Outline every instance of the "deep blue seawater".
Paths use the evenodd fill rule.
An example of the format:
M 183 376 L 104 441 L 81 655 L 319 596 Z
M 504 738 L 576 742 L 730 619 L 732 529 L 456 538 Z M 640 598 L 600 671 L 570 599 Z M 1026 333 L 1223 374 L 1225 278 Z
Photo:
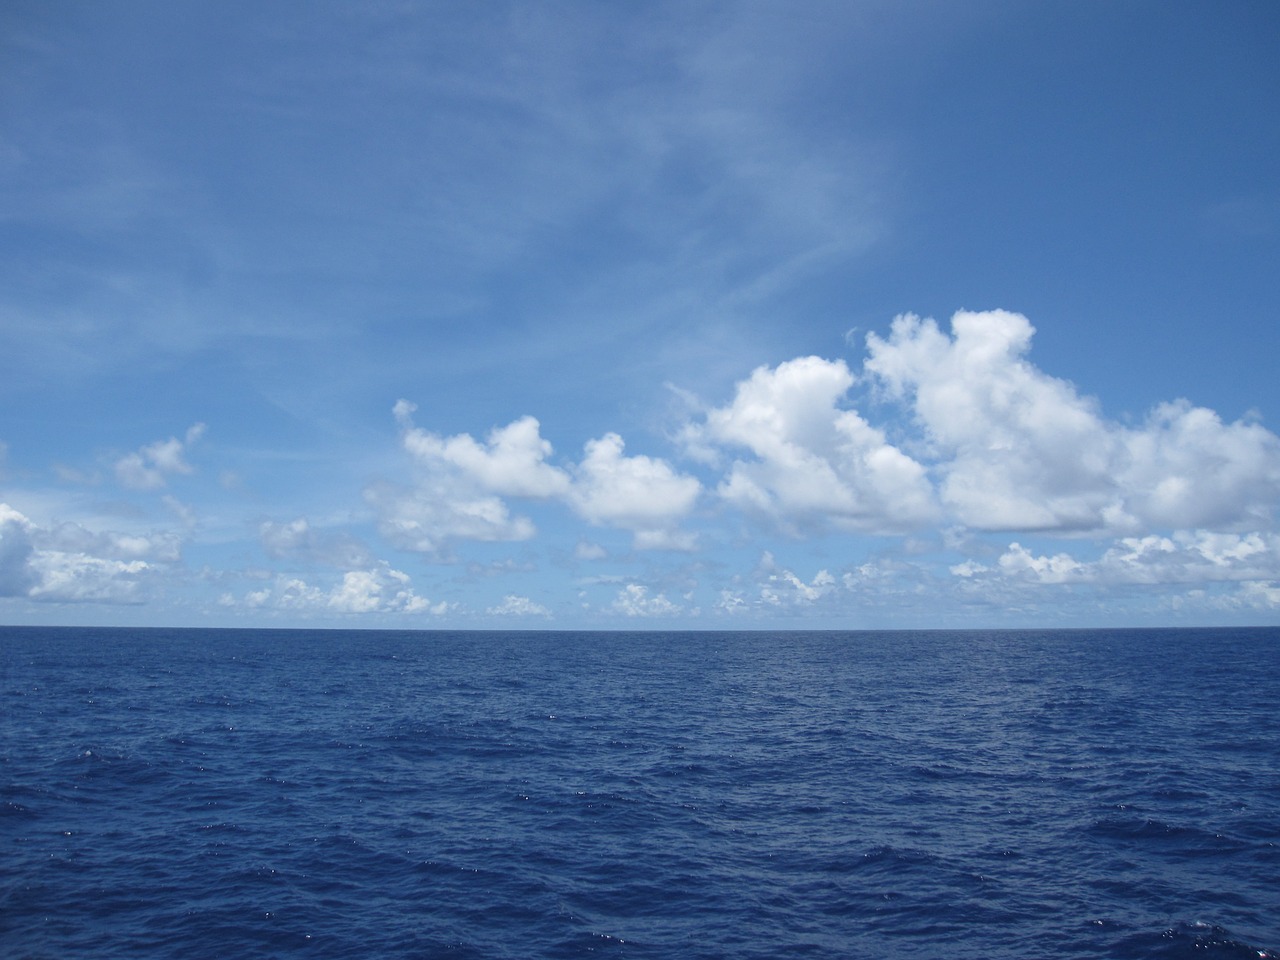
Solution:
M 1275 956 L 1280 928 L 1280 630 L 801 633 L 495 633 L 53 629 L 0 627 L 0 955 L 12 958 L 546 958 L 598 956 L 645 958 L 1225 958 Z

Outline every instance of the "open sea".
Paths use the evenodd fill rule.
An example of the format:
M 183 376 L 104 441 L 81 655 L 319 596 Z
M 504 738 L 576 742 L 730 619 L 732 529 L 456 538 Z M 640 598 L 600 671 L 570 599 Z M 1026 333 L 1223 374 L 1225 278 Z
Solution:
M 0 956 L 8 958 L 733 958 L 1275 958 L 1280 936 L 1280 629 L 738 633 L 449 632 L 111 629 L 0 627 Z

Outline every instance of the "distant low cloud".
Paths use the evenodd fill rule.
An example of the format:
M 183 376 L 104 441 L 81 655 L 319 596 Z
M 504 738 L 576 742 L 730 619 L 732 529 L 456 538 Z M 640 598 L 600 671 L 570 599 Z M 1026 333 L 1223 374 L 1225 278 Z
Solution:
M 672 602 L 663 594 L 650 595 L 648 588 L 639 584 L 632 583 L 626 585 L 618 593 L 612 605 L 612 611 L 630 617 L 642 618 L 671 616 L 681 613 L 683 609 L 681 605 Z
M 240 607 L 251 610 L 273 610 L 312 615 L 329 613 L 348 614 L 419 614 L 440 616 L 449 610 L 449 605 L 443 602 L 433 603 L 415 592 L 408 575 L 383 562 L 365 569 L 347 570 L 339 581 L 326 588 L 317 586 L 300 577 L 278 576 L 271 585 L 247 592 L 239 600 L 229 593 L 223 595 L 221 605 L 229 608 Z
M 1007 579 L 1046 584 L 1083 583 L 1105 585 L 1146 584 L 1197 584 L 1223 582 L 1261 582 L 1280 580 L 1280 536 L 1270 533 L 1231 534 L 1201 530 L 1175 532 L 1168 536 L 1152 535 L 1119 539 L 1111 544 L 1098 559 L 1079 559 L 1069 551 L 1060 551 L 1051 555 L 1038 553 L 1013 541 L 992 566 L 970 561 L 951 567 L 952 575 L 975 580 Z
M 839 586 L 836 578 L 825 569 L 818 570 L 810 582 L 806 582 L 789 569 L 781 568 L 776 565 L 771 554 L 766 553 L 762 559 L 758 575 L 761 580 L 759 598 L 765 604 L 776 607 L 812 604 L 836 592 Z
M 551 613 L 549 609 L 527 597 L 510 594 L 505 596 L 500 604 L 485 610 L 488 615 L 522 617 L 549 617 Z

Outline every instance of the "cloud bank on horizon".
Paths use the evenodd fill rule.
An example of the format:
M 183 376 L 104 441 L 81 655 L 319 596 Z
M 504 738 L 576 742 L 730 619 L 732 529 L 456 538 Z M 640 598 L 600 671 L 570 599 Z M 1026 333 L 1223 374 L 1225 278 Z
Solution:
M 582 569 L 611 555 L 590 539 L 606 529 L 631 536 L 620 551 L 682 554 L 679 586 L 662 589 L 616 576 L 599 578 L 613 595 L 595 614 L 629 618 L 677 618 L 715 625 L 749 623 L 749 612 L 856 609 L 868 592 L 900 593 L 899 602 L 1022 603 L 1045 587 L 1087 587 L 1096 592 L 1134 587 L 1232 586 L 1213 598 L 1222 609 L 1270 610 L 1280 603 L 1280 536 L 1271 530 L 1280 492 L 1280 437 L 1251 419 L 1225 423 L 1215 412 L 1180 400 L 1161 403 L 1136 425 L 1108 420 L 1097 402 L 1029 361 L 1033 326 L 1020 314 L 997 310 L 954 314 L 949 332 L 912 314 L 896 317 L 886 337 L 868 333 L 865 359 L 856 374 L 843 359 L 800 357 L 750 371 L 719 406 L 684 396 L 697 410 L 672 430 L 669 457 L 628 454 L 618 433 L 583 440 L 580 456 L 558 456 L 531 414 L 493 428 L 481 439 L 465 433 L 445 437 L 415 424 L 416 405 L 402 398 L 392 408 L 408 470 L 404 479 L 373 481 L 361 492 L 377 529 L 376 547 L 344 534 L 317 534 L 306 516 L 260 524 L 261 551 L 278 561 L 302 559 L 330 570 L 322 585 L 285 572 L 242 572 L 260 584 L 218 594 L 223 609 L 294 614 L 401 614 L 453 623 L 475 617 L 550 620 L 554 610 L 531 597 L 508 593 L 482 611 L 418 594 L 409 575 L 376 556 L 377 546 L 394 548 L 430 563 L 457 566 L 467 544 L 537 541 L 540 529 L 526 511 L 540 504 L 578 541 L 575 566 Z M 6 503 L 0 507 L 0 589 L 6 597 L 48 602 L 140 603 L 169 580 L 181 579 L 181 533 L 95 530 L 71 521 L 44 528 Z M 944 573 L 905 555 L 815 570 L 807 582 L 764 550 L 748 569 L 718 575 L 699 559 L 743 539 L 838 540 L 843 534 L 936 541 L 935 551 L 953 556 Z M 155 441 L 115 460 L 115 481 L 122 489 L 155 491 L 195 469 L 184 457 L 206 428 L 196 423 L 180 438 Z M 896 443 L 849 401 L 857 383 L 896 427 Z M 1052 555 L 1027 548 L 1014 536 L 1065 541 Z
M 827 3 L 662 5 L 625 10 L 575 2 L 425 10 L 321 4 L 304 31 L 283 11 L 233 3 L 217 12 L 132 3 L 56 17 L 35 7 L 5 14 L 0 162 L 0 622 L 152 624 L 753 628 L 1276 622 L 1280 609 L 1280 437 L 1265 424 L 1280 402 L 1272 370 L 1280 329 L 1265 313 L 1280 301 L 1280 120 L 1268 6 L 1171 10 L 1152 2 L 1080 14 L 1036 5 Z

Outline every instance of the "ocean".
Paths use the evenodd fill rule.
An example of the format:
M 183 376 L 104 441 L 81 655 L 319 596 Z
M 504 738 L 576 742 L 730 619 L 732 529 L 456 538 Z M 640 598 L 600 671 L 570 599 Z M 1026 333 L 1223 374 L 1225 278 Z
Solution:
M 1278 956 L 1280 930 L 1280 629 L 1026 631 L 638 633 L 99 629 L 0 627 L 0 955 L 12 958 L 717 958 L 1253 958 Z

